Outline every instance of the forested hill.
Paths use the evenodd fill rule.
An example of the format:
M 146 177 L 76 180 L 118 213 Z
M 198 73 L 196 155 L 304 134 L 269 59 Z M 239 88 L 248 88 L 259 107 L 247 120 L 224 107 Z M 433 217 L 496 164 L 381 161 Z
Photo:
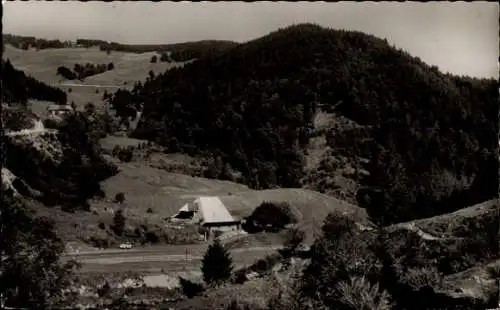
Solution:
M 7 103 L 19 103 L 26 104 L 28 99 L 33 99 L 56 102 L 64 105 L 67 101 L 67 94 L 62 90 L 45 84 L 27 75 L 22 71 L 15 69 L 9 60 L 2 59 L 2 102 Z
M 175 152 L 201 153 L 206 151 L 215 157 L 214 177 L 227 177 L 230 167 L 239 171 L 245 176 L 244 182 L 255 188 L 300 186 L 304 173 L 304 154 L 308 153 L 314 115 L 321 110 L 350 121 L 358 125 L 340 135 L 337 127 L 326 128 L 331 157 L 340 154 L 349 158 L 367 158 L 365 168 L 371 176 L 357 181 L 367 188 L 360 191 L 359 202 L 374 212 L 394 215 L 386 220 L 399 221 L 447 212 L 496 195 L 498 187 L 497 172 L 498 86 L 495 80 L 482 80 L 445 74 L 376 37 L 358 32 L 326 29 L 316 25 L 302 24 L 278 30 L 264 37 L 240 45 L 221 54 L 206 57 L 179 69 L 171 70 L 136 86 L 132 92 L 120 91 L 111 101 L 116 108 L 126 114 L 143 106 L 143 115 L 134 136 L 159 141 Z M 325 179 L 337 170 L 333 164 L 316 177 Z M 391 208 L 390 213 L 380 207 Z

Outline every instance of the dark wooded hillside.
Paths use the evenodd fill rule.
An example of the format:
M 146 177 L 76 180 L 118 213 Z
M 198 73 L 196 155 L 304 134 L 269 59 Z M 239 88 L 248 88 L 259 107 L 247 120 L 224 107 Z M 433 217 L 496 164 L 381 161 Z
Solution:
M 9 60 L 2 60 L 2 102 L 7 103 L 19 103 L 26 104 L 28 99 L 35 99 L 43 101 L 49 101 L 56 102 L 60 104 L 65 104 L 67 101 L 67 94 L 63 91 L 57 88 L 45 84 L 27 75 L 22 71 L 15 69 Z
M 332 157 L 339 154 L 370 159 L 364 168 L 371 176 L 358 180 L 364 187 L 358 198 L 360 204 L 370 209 L 374 216 L 381 214 L 390 222 L 401 221 L 448 212 L 496 196 L 498 185 L 497 134 L 498 86 L 494 80 L 459 77 L 441 73 L 436 67 L 427 65 L 419 59 L 391 46 L 384 40 L 359 32 L 326 29 L 316 25 L 304 24 L 282 29 L 219 54 L 205 57 L 182 68 L 171 70 L 136 86 L 132 92 L 122 91 L 110 101 L 117 110 L 128 112 L 143 109 L 143 116 L 134 135 L 139 138 L 155 140 L 169 147 L 172 152 L 180 151 L 192 154 L 211 154 L 214 158 L 215 178 L 227 175 L 224 171 L 233 168 L 243 173 L 244 182 L 254 188 L 287 187 L 301 186 L 305 154 L 307 154 L 313 116 L 320 110 L 350 119 L 363 128 L 347 136 L 327 135 Z

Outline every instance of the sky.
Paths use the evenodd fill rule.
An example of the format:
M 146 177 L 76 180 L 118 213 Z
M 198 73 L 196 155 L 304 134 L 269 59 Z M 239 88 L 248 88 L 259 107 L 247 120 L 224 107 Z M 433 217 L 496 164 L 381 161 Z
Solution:
M 392 44 L 405 50 L 429 64 L 438 66 L 442 71 L 462 75 L 498 78 L 499 42 L 499 13 L 498 4 L 491 2 L 407 2 L 403 3 L 397 2 L 339 2 L 335 3 L 315 2 L 151 2 L 89 2 L 3 1 L 3 32 L 7 33 L 51 39 L 72 40 L 78 38 L 99 39 L 121 43 L 142 44 L 174 43 L 210 39 L 244 42 L 264 35 L 281 27 L 304 22 L 310 22 L 331 28 L 362 31 L 386 39 Z

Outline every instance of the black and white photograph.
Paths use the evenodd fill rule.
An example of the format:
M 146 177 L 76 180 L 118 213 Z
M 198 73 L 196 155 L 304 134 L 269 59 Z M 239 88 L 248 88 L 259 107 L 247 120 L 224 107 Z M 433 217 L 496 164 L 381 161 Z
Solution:
M 1 139 L 0 248 L 0 309 L 220 310 L 500 310 L 499 89 L 499 5 L 495 2 L 305 2 L 35 1 L 2 1 Z

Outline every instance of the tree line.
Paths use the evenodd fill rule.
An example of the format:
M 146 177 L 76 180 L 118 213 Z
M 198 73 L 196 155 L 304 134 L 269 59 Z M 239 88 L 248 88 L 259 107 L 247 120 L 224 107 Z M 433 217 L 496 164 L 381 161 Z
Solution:
M 30 48 L 34 48 L 38 50 L 53 48 L 54 49 L 71 47 L 71 41 L 62 41 L 55 39 L 51 40 L 38 38 L 30 36 L 21 36 L 9 34 L 3 34 L 3 38 L 4 44 L 9 44 L 19 49 L 27 50 Z
M 115 63 L 111 62 L 107 64 L 94 64 L 90 63 L 82 64 L 75 64 L 73 70 L 63 66 L 58 67 L 57 71 L 57 75 L 60 75 L 69 80 L 76 80 L 74 79 L 82 80 L 88 77 L 106 72 L 114 69 L 114 64 Z

